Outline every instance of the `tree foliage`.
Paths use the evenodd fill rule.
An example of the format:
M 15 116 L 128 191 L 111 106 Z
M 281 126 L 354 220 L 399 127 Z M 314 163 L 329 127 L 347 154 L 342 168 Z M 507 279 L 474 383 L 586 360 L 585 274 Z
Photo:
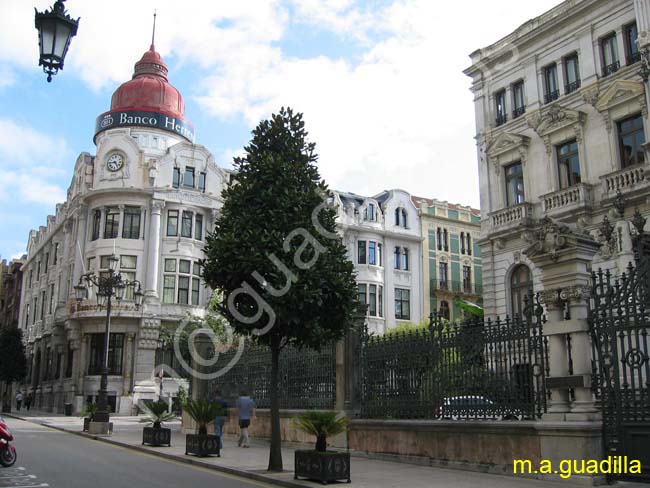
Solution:
M 9 327 L 0 329 L 0 380 L 9 383 L 21 380 L 26 376 L 27 368 L 27 361 L 25 351 L 25 347 L 22 338 L 22 331 L 16 327 Z
M 235 158 L 236 182 L 223 191 L 224 205 L 207 240 L 203 277 L 208 285 L 223 294 L 224 301 L 217 307 L 237 333 L 253 337 L 270 347 L 272 355 L 270 387 L 271 413 L 271 444 L 269 470 L 281 470 L 279 411 L 277 396 L 278 357 L 282 348 L 289 344 L 317 349 L 330 342 L 342 338 L 351 326 L 358 301 L 353 266 L 346 256 L 346 249 L 336 233 L 336 209 L 324 204 L 328 189 L 316 166 L 315 144 L 308 141 L 302 114 L 282 108 L 280 112 L 261 122 L 253 131 L 253 138 L 245 148 L 245 156 Z
M 352 263 L 346 257 L 346 250 L 339 238 L 325 238 L 312 222 L 312 214 L 323 202 L 323 196 L 328 190 L 316 167 L 315 144 L 308 141 L 301 113 L 294 114 L 291 109 L 282 109 L 279 114 L 273 114 L 270 120 L 264 120 L 253 130 L 253 139 L 245 148 L 245 156 L 235 158 L 236 182 L 223 192 L 224 205 L 212 233 L 208 235 L 203 275 L 208 285 L 224 294 L 224 301 L 217 307 L 239 334 L 249 335 L 265 329 L 270 317 L 265 313 L 256 321 L 241 321 L 241 317 L 252 317 L 257 313 L 260 302 L 250 295 L 255 294 L 275 313 L 275 324 L 267 333 L 257 336 L 257 340 L 270 345 L 274 339 L 282 339 L 283 346 L 288 343 L 316 348 L 342 337 L 350 325 L 356 305 L 356 285 Z M 336 209 L 326 206 L 318 215 L 319 224 L 329 233 L 335 233 Z M 251 288 L 252 293 L 239 293 L 233 300 L 234 309 L 228 306 L 229 296 L 245 284 Z M 290 288 L 281 296 L 277 291 L 285 288 L 290 281 Z

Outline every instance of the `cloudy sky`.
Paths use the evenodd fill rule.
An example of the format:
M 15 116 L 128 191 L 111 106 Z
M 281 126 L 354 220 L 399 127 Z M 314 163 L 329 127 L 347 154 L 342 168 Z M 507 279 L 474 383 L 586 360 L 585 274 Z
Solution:
M 332 188 L 372 195 L 388 188 L 401 188 L 417 195 L 477 206 L 479 201 L 474 136 L 474 114 L 469 80 L 461 73 L 469 64 L 468 54 L 503 37 L 525 21 L 553 7 L 559 0 L 528 2 L 509 0 L 440 2 L 431 0 L 184 0 L 68 0 L 65 5 L 72 15 L 81 19 L 78 35 L 73 39 L 63 71 L 49 85 L 38 65 L 38 47 L 33 8 L 47 9 L 55 0 L 0 0 L 0 194 L 0 257 L 9 259 L 24 252 L 29 229 L 38 227 L 64 198 L 77 154 L 95 151 L 92 139 L 95 117 L 110 108 L 110 96 L 117 87 L 132 76 L 133 65 L 150 45 L 152 13 L 157 9 L 156 47 L 168 64 L 170 82 L 180 90 L 186 102 L 186 118 L 196 126 L 197 142 L 206 146 L 222 166 L 231 166 L 233 158 L 250 138 L 250 131 L 260 120 L 285 105 L 304 113 L 307 128 L 320 156 L 320 172 Z

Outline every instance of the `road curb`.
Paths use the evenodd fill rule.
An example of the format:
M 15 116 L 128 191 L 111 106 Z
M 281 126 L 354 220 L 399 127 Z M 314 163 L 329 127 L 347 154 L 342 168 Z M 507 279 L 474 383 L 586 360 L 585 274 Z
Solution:
M 315 485 L 301 483 L 294 481 L 277 479 L 263 474 L 222 466 L 206 463 L 197 458 L 180 456 L 155 450 L 142 446 L 127 443 L 119 441 L 102 436 L 89 434 L 79 431 L 71 430 L 41 422 L 29 418 L 21 417 L 11 414 L 4 414 L 4 416 L 23 421 L 35 423 L 51 429 L 106 443 L 140 452 L 150 454 L 165 459 L 214 470 L 239 477 L 283 487 L 290 488 L 300 488 L 311 487 Z

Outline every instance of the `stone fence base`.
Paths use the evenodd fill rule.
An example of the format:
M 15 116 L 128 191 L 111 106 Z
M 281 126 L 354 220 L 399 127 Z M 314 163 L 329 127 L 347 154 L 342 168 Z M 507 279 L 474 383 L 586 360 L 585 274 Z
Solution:
M 530 460 L 533 470 L 537 469 L 542 460 L 549 460 L 555 470 L 559 470 L 561 460 L 601 460 L 603 452 L 601 424 L 596 422 L 498 421 L 428 421 L 406 420 L 358 420 L 351 421 L 349 436 L 349 448 L 372 457 L 397 460 L 420 464 L 473 470 L 510 475 L 514 475 L 514 460 Z M 606 483 L 605 476 L 583 475 L 574 475 L 566 480 L 593 485 Z M 540 479 L 561 480 L 560 471 L 554 474 L 529 473 L 523 476 Z
M 292 420 L 305 411 L 303 410 L 280 410 L 281 417 L 280 424 L 282 440 L 288 442 L 307 444 L 315 444 L 315 437 L 309 435 L 297 430 L 292 424 Z M 249 435 L 255 438 L 270 439 L 271 433 L 270 413 L 268 409 L 257 409 L 257 420 L 251 422 L 249 429 Z M 228 434 L 239 435 L 240 430 L 238 424 L 238 419 L 230 415 L 224 427 L 224 433 Z M 345 433 L 328 439 L 328 446 L 332 447 L 345 449 L 347 446 Z M 194 423 L 190 420 L 184 412 L 182 420 L 183 433 L 193 433 L 195 428 Z
M 471 470 L 499 474 L 514 475 L 514 460 L 529 460 L 534 471 L 543 459 L 550 461 L 555 470 L 559 470 L 561 460 L 601 460 L 603 455 L 601 422 L 500 421 L 464 421 L 380 420 L 352 419 L 347 437 L 343 434 L 328 440 L 329 447 L 348 449 L 357 455 L 416 464 Z M 316 443 L 314 438 L 295 429 L 291 421 L 304 410 L 281 410 L 281 435 L 284 442 L 311 444 Z M 563 480 L 591 485 L 606 483 L 605 476 L 583 475 L 578 474 L 563 479 L 559 472 L 554 474 L 529 473 L 515 475 L 530 478 L 553 480 Z M 248 432 L 252 437 L 269 439 L 271 432 L 269 410 L 257 409 L 257 421 L 252 422 Z M 224 433 L 236 435 L 240 434 L 237 419 L 231 416 L 225 425 Z M 194 433 L 194 424 L 184 413 L 183 420 L 183 432 Z

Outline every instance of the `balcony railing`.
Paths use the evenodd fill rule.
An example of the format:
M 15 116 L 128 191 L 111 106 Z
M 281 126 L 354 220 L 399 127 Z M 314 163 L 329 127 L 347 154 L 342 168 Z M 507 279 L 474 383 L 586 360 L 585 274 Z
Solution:
M 514 206 L 505 208 L 491 213 L 490 215 L 493 229 L 496 230 L 503 230 L 525 224 L 529 222 L 533 218 L 534 214 L 533 205 L 529 203 L 524 203 Z
M 522 107 L 518 107 L 513 110 L 512 115 L 513 119 L 517 118 L 525 113 L 526 109 L 525 110 L 525 106 L 520 106 Z
M 547 104 L 559 98 L 560 93 L 559 90 L 555 90 L 544 95 L 544 103 Z
M 442 279 L 432 279 L 430 282 L 430 287 L 431 293 L 433 296 L 435 291 L 445 291 L 463 294 L 474 295 L 482 295 L 482 284 L 469 282 Z
M 496 126 L 499 126 L 505 124 L 507 121 L 507 114 L 498 114 L 496 118 Z
M 607 76 L 616 72 L 620 69 L 620 61 L 616 61 L 608 65 L 603 68 L 603 77 Z
M 566 93 L 568 94 L 573 92 L 579 89 L 581 85 L 580 80 L 576 80 L 576 81 L 569 83 L 565 85 Z
M 632 166 L 600 177 L 601 179 L 605 196 L 613 196 L 616 192 L 620 191 L 624 193 L 642 185 L 645 186 L 648 179 L 645 170 L 645 164 Z
M 570 211 L 580 207 L 586 206 L 590 204 L 590 189 L 584 182 L 576 185 L 547 194 L 542 197 L 544 212 L 553 214 L 560 213 L 564 211 Z

